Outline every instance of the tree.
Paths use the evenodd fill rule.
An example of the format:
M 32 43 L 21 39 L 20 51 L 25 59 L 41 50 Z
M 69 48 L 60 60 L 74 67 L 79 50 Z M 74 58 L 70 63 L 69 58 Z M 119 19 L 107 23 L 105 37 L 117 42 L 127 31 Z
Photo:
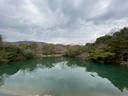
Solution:
M 68 54 L 68 56 L 74 56 L 74 51 L 71 49 L 69 49 Z
M 19 47 L 25 51 L 30 47 L 26 44 L 20 44 Z
M 2 47 L 2 35 L 0 35 L 0 47 Z
M 109 36 L 111 35 L 107 35 L 97 38 L 95 43 L 97 44 L 106 43 L 107 41 L 108 40 L 113 37 Z
M 110 46 L 110 50 L 109 48 L 110 52 L 118 53 L 118 52 L 120 49 L 121 41 L 123 41 L 119 38 L 118 38 L 114 40 L 113 40 L 107 44 L 109 45 L 107 46 Z
M 113 58 L 115 57 L 115 53 L 112 53 L 108 51 L 108 52 L 103 51 L 105 50 L 95 50 L 94 52 L 90 54 L 89 58 L 95 61 L 102 63 L 109 63 L 113 62 Z
M 27 59 L 31 59 L 35 57 L 33 53 L 34 52 L 27 52 L 25 55 L 25 56 Z
M 32 51 L 36 51 L 38 48 L 38 46 L 36 42 L 32 42 L 30 45 L 30 47 Z
M 55 52 L 54 47 L 56 46 L 52 44 L 48 44 L 50 45 L 43 46 L 42 50 L 44 55 L 54 54 Z

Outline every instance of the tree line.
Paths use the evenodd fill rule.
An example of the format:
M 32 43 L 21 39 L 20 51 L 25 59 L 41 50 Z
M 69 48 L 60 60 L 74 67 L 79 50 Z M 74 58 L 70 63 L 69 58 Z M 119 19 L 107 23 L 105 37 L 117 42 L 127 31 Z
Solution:
M 61 54 L 64 56 L 76 57 L 81 58 L 84 60 L 89 60 L 102 63 L 119 63 L 123 61 L 127 61 L 128 57 L 128 28 L 126 27 L 125 27 L 119 31 L 116 32 L 111 35 L 107 35 L 97 38 L 95 42 L 93 43 L 87 43 L 87 44 L 83 46 L 77 45 L 62 45 L 48 44 L 44 45 L 35 43 L 37 42 L 32 42 L 29 44 L 20 44 L 19 46 L 13 45 L 7 45 L 3 44 L 2 34 L 1 36 L 0 34 L 0 62 L 7 62 L 20 60 L 27 59 L 35 58 L 37 54 L 48 55 L 57 54 Z

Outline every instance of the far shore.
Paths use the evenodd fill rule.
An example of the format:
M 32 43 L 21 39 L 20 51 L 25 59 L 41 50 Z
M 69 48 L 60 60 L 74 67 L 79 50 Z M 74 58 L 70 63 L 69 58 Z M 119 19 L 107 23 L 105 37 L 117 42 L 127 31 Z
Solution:
M 63 54 L 56 54 L 46 55 L 40 54 L 36 54 L 35 57 L 36 58 L 49 57 L 56 57 L 63 56 Z

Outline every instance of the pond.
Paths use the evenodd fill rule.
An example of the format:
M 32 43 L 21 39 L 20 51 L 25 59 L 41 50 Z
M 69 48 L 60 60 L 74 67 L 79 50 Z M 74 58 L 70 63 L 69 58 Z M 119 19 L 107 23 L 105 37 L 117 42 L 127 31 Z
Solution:
M 128 68 L 123 67 L 114 65 L 102 64 L 86 61 L 81 60 L 76 58 L 64 57 L 44 57 L 46 58 L 41 58 L 22 61 L 7 63 L 9 64 L 4 64 L 0 65 L 0 96 L 128 96 Z

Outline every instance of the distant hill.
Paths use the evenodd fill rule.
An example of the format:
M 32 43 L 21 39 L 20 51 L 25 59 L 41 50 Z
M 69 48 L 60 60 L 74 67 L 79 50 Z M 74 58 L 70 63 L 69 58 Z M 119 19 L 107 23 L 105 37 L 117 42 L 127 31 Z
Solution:
M 63 45 L 61 44 L 55 44 L 58 45 Z
M 19 41 L 15 42 L 4 42 L 4 44 L 13 45 L 11 44 L 19 46 L 21 44 L 30 44 L 34 41 Z M 35 42 L 38 44 L 47 45 L 49 43 L 41 42 Z
M 21 44 L 28 44 L 28 45 L 32 43 L 33 42 L 35 41 L 19 41 L 15 42 L 4 42 L 5 45 L 13 45 L 11 44 L 19 46 Z M 35 43 L 43 45 L 52 44 L 52 43 L 39 42 L 37 42 Z M 63 45 L 61 44 L 55 44 L 58 45 Z

